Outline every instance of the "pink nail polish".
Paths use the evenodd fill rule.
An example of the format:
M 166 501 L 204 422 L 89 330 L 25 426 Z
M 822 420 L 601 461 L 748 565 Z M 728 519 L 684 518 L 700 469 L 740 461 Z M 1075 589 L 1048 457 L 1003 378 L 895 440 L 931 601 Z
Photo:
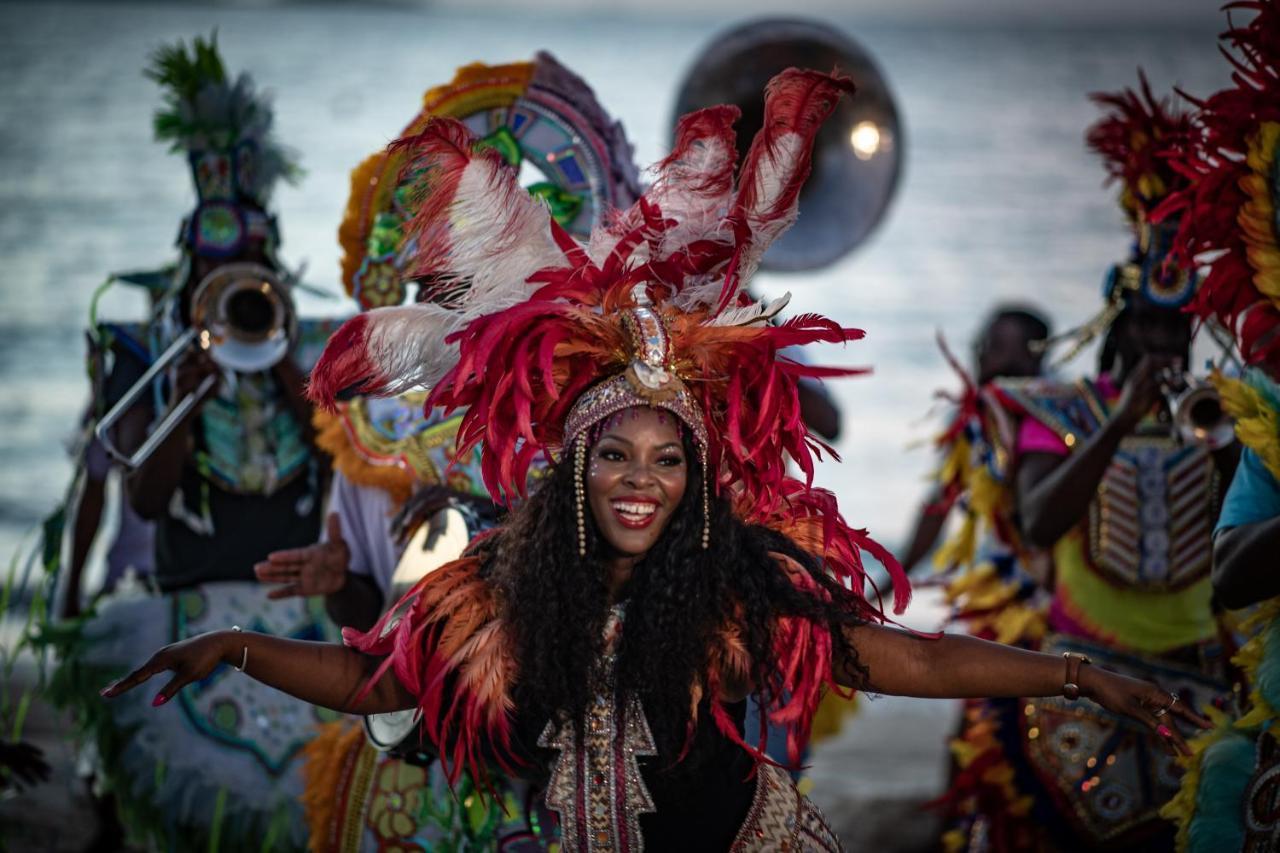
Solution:
M 152 707 L 159 707 L 169 700 L 162 694 L 157 694 L 154 698 L 152 703 Z
M 1159 725 L 1156 730 L 1157 734 L 1158 734 L 1162 737 L 1167 738 L 1171 737 L 1172 731 L 1165 725 Z

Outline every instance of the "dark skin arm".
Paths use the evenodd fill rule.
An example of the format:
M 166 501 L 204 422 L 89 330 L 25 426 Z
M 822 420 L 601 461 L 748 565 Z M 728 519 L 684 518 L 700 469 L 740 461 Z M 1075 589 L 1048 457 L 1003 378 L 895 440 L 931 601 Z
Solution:
M 1214 539 L 1212 581 L 1217 601 L 1227 609 L 1241 609 L 1280 595 L 1280 571 L 1276 571 L 1276 555 L 1280 550 L 1280 515 L 1257 523 L 1242 525 L 1221 531 Z
M 967 636 L 945 634 L 937 639 L 917 636 L 904 631 L 875 625 L 865 625 L 848 629 L 848 635 L 867 674 L 865 685 L 857 672 L 839 653 L 835 661 L 836 680 L 843 685 L 887 694 L 925 698 L 1042 697 L 1062 695 L 1067 668 L 1063 657 L 1032 652 Z M 1095 666 L 1081 665 L 1077 676 L 1081 695 L 1115 713 L 1128 716 L 1155 729 L 1162 724 L 1154 711 L 1169 707 L 1166 723 L 1172 715 L 1200 727 L 1208 728 L 1211 723 L 1180 702 L 1170 704 L 1171 694 L 1154 684 L 1126 677 Z M 1172 750 L 1191 754 L 1181 734 L 1170 724 L 1166 738 Z
M 1045 453 L 1029 453 L 1019 460 L 1016 478 L 1017 505 L 1023 538 L 1032 546 L 1050 548 L 1083 518 L 1112 459 L 1122 440 L 1133 432 L 1140 420 L 1160 399 L 1159 373 L 1174 363 L 1173 359 L 1145 356 L 1126 379 L 1121 397 L 1111 416 L 1079 449 L 1066 457 Z
M 63 613 L 65 618 L 73 618 L 81 614 L 80 599 L 83 570 L 98 530 L 105 501 L 105 481 L 87 475 L 76 508 L 67 585 Z
M 381 591 L 371 577 L 349 572 L 342 593 L 326 595 L 325 600 L 326 612 L 336 625 L 353 627 L 361 631 L 368 631 L 377 621 L 382 614 L 383 598 Z
M 200 401 L 141 466 L 130 474 L 126 482 L 130 503 L 139 516 L 148 520 L 158 519 L 166 512 L 172 495 L 179 485 L 190 451 L 194 422 L 204 400 Z M 175 405 L 196 390 L 207 376 L 214 375 L 217 368 L 205 353 L 196 349 L 183 361 L 178 370 L 174 398 Z M 142 407 L 136 407 L 120 425 L 121 449 L 130 453 L 144 442 L 149 424 Z M 134 412 L 143 413 L 143 418 L 134 417 Z
M 906 572 L 911 573 L 912 569 L 932 551 L 946 523 L 948 513 L 937 507 L 942 496 L 935 490 L 919 509 L 915 526 L 906 551 L 900 562 Z
M 382 660 L 338 644 L 294 640 L 248 632 L 218 631 L 197 636 L 163 648 L 136 670 L 103 690 L 102 695 L 109 699 L 136 687 L 161 672 L 172 671 L 173 676 L 152 701 L 157 705 L 166 703 L 184 686 L 207 677 L 218 665 L 240 666 L 248 649 L 246 675 L 306 702 L 342 713 L 364 715 L 384 713 L 416 707 L 416 700 L 390 672 L 381 677 L 363 697 L 358 696 Z
M 239 665 L 248 653 L 246 675 L 304 701 L 344 713 L 377 714 L 416 707 L 415 699 L 394 676 L 386 675 L 373 684 L 365 697 L 356 698 L 379 664 L 379 660 L 340 645 L 290 640 L 261 634 L 221 631 L 198 636 L 163 648 L 137 670 L 101 691 L 109 699 L 136 687 L 164 670 L 175 674 L 156 696 L 154 704 L 167 703 L 183 686 L 207 677 L 219 664 Z M 869 684 L 864 685 L 849 660 L 838 655 L 833 662 L 837 681 L 847 687 L 862 687 L 889 694 L 933 698 L 1049 696 L 1060 694 L 1067 670 L 1063 659 L 963 636 L 943 635 L 941 639 L 927 639 L 886 627 L 866 625 L 848 629 L 860 663 L 867 669 Z M 1170 715 L 1207 728 L 1209 722 L 1181 703 L 1170 703 L 1171 695 L 1157 686 L 1090 666 L 1081 666 L 1078 677 L 1081 693 L 1111 711 L 1139 720 L 1155 729 L 1163 726 L 1154 711 L 1167 707 Z M 1171 726 L 1164 735 L 1172 748 L 1189 753 L 1181 735 Z

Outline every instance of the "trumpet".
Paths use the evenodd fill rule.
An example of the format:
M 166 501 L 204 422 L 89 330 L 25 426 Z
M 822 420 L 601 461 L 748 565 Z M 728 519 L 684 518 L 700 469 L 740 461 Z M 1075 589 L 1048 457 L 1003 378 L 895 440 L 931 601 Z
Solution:
M 1166 371 L 1162 379 L 1162 387 L 1174 427 L 1184 442 L 1200 444 L 1212 451 L 1227 446 L 1235 440 L 1235 422 L 1224 408 L 1219 394 L 1212 384 L 1179 371 Z
M 296 314 L 285 280 L 271 270 L 255 263 L 234 263 L 217 268 L 200 282 L 191 298 L 191 326 L 173 341 L 129 390 L 95 426 L 95 435 L 111 457 L 131 471 L 144 463 L 217 383 L 218 375 L 207 376 L 197 389 L 175 404 L 138 449 L 131 454 L 119 449 L 111 439 L 111 429 L 148 389 L 159 374 L 196 346 L 222 368 L 248 374 L 270 369 L 287 355 L 296 334 Z

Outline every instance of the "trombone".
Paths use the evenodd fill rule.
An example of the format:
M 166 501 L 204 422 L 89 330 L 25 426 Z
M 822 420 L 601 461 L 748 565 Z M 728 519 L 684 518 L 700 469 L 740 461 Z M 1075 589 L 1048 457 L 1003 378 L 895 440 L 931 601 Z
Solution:
M 194 346 L 207 353 L 218 366 L 235 372 L 252 373 L 270 369 L 287 355 L 296 333 L 296 313 L 284 279 L 266 267 L 248 262 L 221 266 L 202 279 L 191 300 L 191 326 L 172 342 L 130 389 L 95 426 L 95 435 L 111 457 L 131 471 L 145 462 L 220 379 L 216 374 L 206 377 L 197 389 L 175 404 L 138 449 L 130 454 L 117 447 L 111 437 L 111 429 L 165 370 Z

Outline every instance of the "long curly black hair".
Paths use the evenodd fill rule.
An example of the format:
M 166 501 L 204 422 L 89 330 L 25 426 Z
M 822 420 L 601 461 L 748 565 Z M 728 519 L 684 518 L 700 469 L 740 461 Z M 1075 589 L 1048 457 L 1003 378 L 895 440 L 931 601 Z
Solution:
M 774 627 L 778 616 L 800 616 L 828 626 L 857 674 L 857 655 L 840 627 L 865 622 L 865 605 L 823 572 L 817 559 L 774 530 L 742 523 L 722 496 L 710 499 L 710 548 L 702 549 L 704 477 L 697 452 L 686 435 L 687 485 L 681 502 L 654 548 L 635 566 L 625 595 L 627 609 L 616 678 L 620 691 L 640 697 L 663 762 L 673 766 L 686 749 L 691 715 L 691 688 L 704 680 L 713 643 L 723 627 L 736 621 L 751 661 L 751 690 L 767 704 L 777 694 L 781 680 L 774 643 Z M 610 609 L 605 566 L 609 551 L 593 520 L 589 520 L 585 558 L 578 552 L 573 454 L 567 451 L 525 504 L 516 511 L 488 544 L 484 572 L 499 591 L 512 631 L 519 671 L 513 697 L 519 712 L 562 725 L 581 719 L 593 695 L 592 673 L 601 649 L 604 625 Z M 796 589 L 769 554 L 785 554 L 800 564 L 831 594 L 828 603 Z

